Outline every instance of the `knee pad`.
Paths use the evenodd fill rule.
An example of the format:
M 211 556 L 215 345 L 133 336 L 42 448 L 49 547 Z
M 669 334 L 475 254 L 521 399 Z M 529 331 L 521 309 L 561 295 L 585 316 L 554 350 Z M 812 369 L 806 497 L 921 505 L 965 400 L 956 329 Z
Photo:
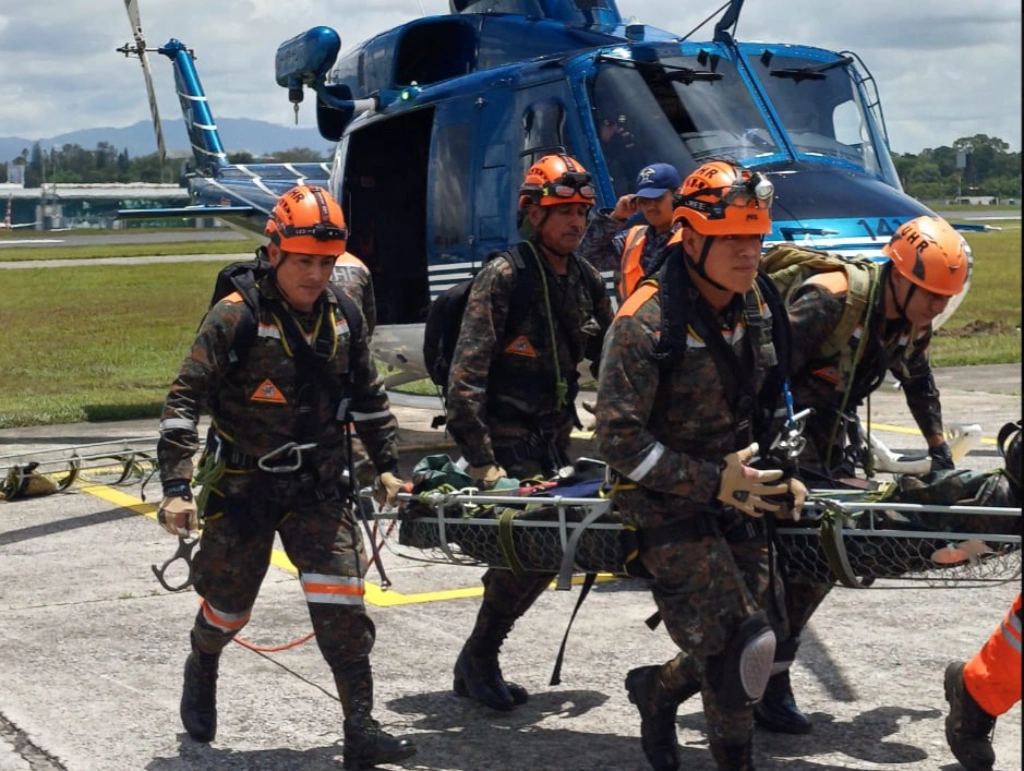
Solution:
M 721 705 L 729 709 L 741 709 L 752 706 L 762 697 L 771 673 L 776 646 L 776 638 L 764 611 L 759 611 L 745 620 L 728 642 L 724 651 L 707 659 L 706 676 Z

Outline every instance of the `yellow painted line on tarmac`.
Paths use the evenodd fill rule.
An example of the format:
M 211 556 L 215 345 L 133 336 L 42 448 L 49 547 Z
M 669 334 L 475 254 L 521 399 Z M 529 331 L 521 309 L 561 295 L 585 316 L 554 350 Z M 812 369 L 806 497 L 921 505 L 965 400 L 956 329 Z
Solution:
M 868 423 L 869 428 L 883 431 L 903 434 L 921 436 L 919 428 L 909 428 L 881 423 Z M 995 438 L 983 437 L 979 441 L 984 444 L 996 445 L 997 441 Z
M 484 593 L 482 586 L 404 594 L 392 588 L 386 590 L 374 583 L 367 581 L 365 585 L 365 603 L 378 607 L 388 607 L 436 602 L 479 597 Z M 90 484 L 81 486 L 81 491 L 156 521 L 156 504 L 143 501 L 137 498 L 105 485 Z M 298 571 L 283 551 L 274 548 L 271 558 L 271 564 L 297 577 Z M 605 581 L 616 580 L 611 574 L 599 574 L 597 581 Z M 574 576 L 572 580 L 575 586 L 583 581 L 583 576 Z

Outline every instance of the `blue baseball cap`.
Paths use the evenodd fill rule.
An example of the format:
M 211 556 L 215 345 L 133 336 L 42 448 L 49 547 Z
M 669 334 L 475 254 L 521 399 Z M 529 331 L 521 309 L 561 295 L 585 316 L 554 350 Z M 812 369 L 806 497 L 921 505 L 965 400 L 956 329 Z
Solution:
M 636 196 L 644 198 L 658 198 L 669 190 L 676 190 L 681 186 L 682 181 L 678 172 L 672 165 L 664 163 L 655 163 L 644 168 L 639 172 L 636 183 Z

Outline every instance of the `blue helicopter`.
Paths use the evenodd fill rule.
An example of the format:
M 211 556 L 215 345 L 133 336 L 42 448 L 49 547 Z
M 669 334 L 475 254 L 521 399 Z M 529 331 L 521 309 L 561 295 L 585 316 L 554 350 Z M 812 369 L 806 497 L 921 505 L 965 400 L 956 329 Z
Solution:
M 401 371 L 388 385 L 424 376 L 421 352 L 423 322 L 430 303 L 441 291 L 474 274 L 488 253 L 518 240 L 515 191 L 529 165 L 557 147 L 579 159 L 595 178 L 602 207 L 630 191 L 639 170 L 652 162 L 670 162 L 684 175 L 708 159 L 726 156 L 767 175 L 774 184 L 773 231 L 764 244 L 790 242 L 848 255 L 863 254 L 882 261 L 881 249 L 902 222 L 932 211 L 904 193 L 889 152 L 885 123 L 876 83 L 857 54 L 796 45 L 739 42 L 732 36 L 745 0 L 728 0 L 709 40 L 699 42 L 645 25 L 624 23 L 614 0 L 450 0 L 450 14 L 421 18 L 374 36 L 338 58 L 342 41 L 333 28 L 319 25 L 281 44 L 276 52 L 276 78 L 297 110 L 307 89 L 315 94 L 317 125 L 322 136 L 337 143 L 332 164 L 228 164 L 188 48 L 174 38 L 155 51 L 171 59 L 197 166 L 189 182 L 195 206 L 146 212 L 145 216 L 214 216 L 251 233 L 261 233 L 277 195 L 300 181 L 326 185 L 343 206 L 352 235 L 349 247 L 374 273 L 379 325 L 373 344 L 377 357 Z M 136 24 L 136 46 L 118 50 L 145 57 L 145 43 Z M 955 311 L 959 295 L 939 323 Z

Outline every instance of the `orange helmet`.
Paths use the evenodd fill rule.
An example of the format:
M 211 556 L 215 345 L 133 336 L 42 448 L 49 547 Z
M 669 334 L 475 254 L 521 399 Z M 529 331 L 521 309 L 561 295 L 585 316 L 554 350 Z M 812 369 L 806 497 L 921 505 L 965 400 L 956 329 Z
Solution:
M 552 206 L 569 203 L 580 203 L 590 206 L 595 205 L 596 191 L 591 176 L 579 162 L 567 155 L 545 155 L 535 162 L 527 172 L 520 190 L 519 209 L 523 209 L 528 205 Z
M 696 232 L 706 236 L 719 236 L 766 235 L 771 232 L 770 210 L 774 193 L 773 184 L 760 173 L 751 171 L 727 161 L 712 161 L 700 166 L 685 179 L 677 194 L 673 216 L 673 224 L 683 221 Z
M 285 193 L 279 198 L 266 225 L 264 233 L 285 252 L 316 255 L 338 255 L 345 252 L 348 233 L 340 206 L 328 191 L 318 186 L 299 185 Z
M 945 219 L 924 215 L 908 221 L 899 227 L 888 244 L 882 250 L 902 276 L 917 285 L 937 295 L 950 296 L 958 294 L 963 288 L 968 277 L 969 267 L 966 245 L 959 233 Z

